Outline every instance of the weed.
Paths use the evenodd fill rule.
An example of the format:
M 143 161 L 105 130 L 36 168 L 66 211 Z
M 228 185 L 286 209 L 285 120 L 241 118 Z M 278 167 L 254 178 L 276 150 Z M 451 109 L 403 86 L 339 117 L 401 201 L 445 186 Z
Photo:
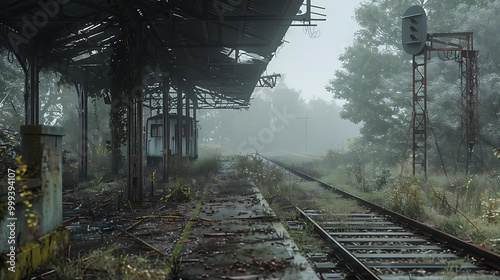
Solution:
M 277 167 L 266 162 L 258 155 L 254 154 L 249 157 L 239 157 L 236 168 L 237 177 L 242 178 L 251 178 L 254 183 L 258 186 L 277 186 L 283 180 L 284 176 L 281 170 Z M 272 192 L 274 190 L 269 190 Z
M 220 166 L 220 162 L 221 154 L 212 154 L 212 155 L 197 159 L 196 161 L 192 161 L 185 158 L 181 158 L 177 156 L 170 157 L 169 162 L 169 169 L 170 177 L 177 179 L 183 177 L 198 177 L 202 176 L 206 178 L 212 176 L 218 172 Z M 161 165 L 157 168 L 161 170 Z
M 486 219 L 489 223 L 495 223 L 499 221 L 500 211 L 500 193 L 497 193 L 495 198 L 485 198 L 481 199 L 482 217 Z
M 180 256 L 178 255 L 174 255 L 176 256 L 172 256 L 172 260 L 170 266 L 170 270 L 172 279 L 174 280 L 181 279 L 180 277 L 182 272 L 181 261 L 182 261 Z
M 399 181 L 392 184 L 388 189 L 386 193 L 388 198 L 389 208 L 404 215 L 411 217 L 415 219 L 421 216 L 423 212 L 423 205 L 424 197 L 421 188 L 421 186 L 425 183 L 421 181 L 412 177 L 406 177 Z
M 110 147 L 107 147 L 107 143 L 103 137 L 99 137 L 96 145 L 91 147 L 89 151 L 89 171 L 94 177 L 98 177 L 103 176 L 105 172 L 110 170 L 109 165 L 110 160 L 111 162 L 111 156 Z
M 161 200 L 165 202 L 173 202 L 177 203 L 182 202 L 187 202 L 192 201 L 191 193 L 191 189 L 190 185 L 187 185 L 183 184 L 183 179 L 181 178 L 177 178 L 175 184 L 172 188 L 169 189 L 169 193 L 162 197 Z
M 376 173 L 375 172 L 373 181 L 374 187 L 377 191 L 378 191 L 385 187 L 389 182 L 392 176 L 391 173 L 391 171 L 387 169 L 384 169 L 379 172 L 380 173 Z
M 348 183 L 360 187 L 363 191 L 367 192 L 368 181 L 364 165 L 358 164 L 350 164 L 346 166 L 346 172 L 348 176 Z
M 356 156 L 347 157 L 345 153 L 331 151 L 321 159 L 305 161 L 301 164 L 316 168 L 315 173 L 324 173 L 322 180 L 350 193 L 391 209 L 397 212 L 433 225 L 439 229 L 489 248 L 496 252 L 500 252 L 498 224 L 500 212 L 500 177 L 497 172 L 493 171 L 487 174 L 470 177 L 447 177 L 438 175 L 429 177 L 428 181 L 410 176 L 394 180 L 391 175 L 392 170 L 385 168 L 379 170 L 356 160 Z M 271 184 L 268 186 L 257 184 L 264 196 L 278 206 L 273 209 L 296 204 L 303 208 L 306 207 L 341 213 L 354 210 L 356 206 L 348 203 L 344 200 L 320 191 L 310 183 L 298 182 L 289 192 L 283 181 L 279 182 L 270 180 L 271 169 L 264 162 L 260 163 L 257 155 L 249 158 L 240 158 L 238 170 L 240 176 L 257 177 L 259 182 Z M 278 197 L 287 193 L 292 193 L 290 201 L 285 205 L 279 204 L 288 200 Z M 301 165 L 300 161 L 295 158 L 286 158 L 286 162 L 292 162 L 296 167 Z M 293 182 L 294 175 L 282 175 L 281 180 L 287 179 Z M 265 178 L 258 178 L 258 174 L 264 174 Z M 301 170 L 308 170 L 307 166 Z M 365 172 L 370 169 L 374 172 Z M 279 179 L 279 175 L 274 178 Z
M 57 279 L 78 279 L 83 277 L 83 275 L 92 275 L 92 279 L 117 279 L 121 278 L 130 279 L 144 279 L 164 277 L 167 275 L 162 268 L 162 262 L 147 260 L 138 256 L 126 255 L 122 253 L 125 248 L 119 245 L 112 245 L 109 247 L 93 250 L 74 260 L 64 259 L 66 258 L 54 259 L 49 266 L 56 271 Z

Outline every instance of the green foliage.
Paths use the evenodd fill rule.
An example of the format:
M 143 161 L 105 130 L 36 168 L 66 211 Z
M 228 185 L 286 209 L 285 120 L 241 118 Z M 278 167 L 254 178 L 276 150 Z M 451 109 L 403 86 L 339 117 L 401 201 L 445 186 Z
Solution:
M 345 151 L 341 151 L 332 149 L 329 149 L 323 157 L 322 160 L 322 165 L 326 165 L 330 170 L 338 168 L 347 161 L 347 159 Z
M 176 256 L 172 256 L 172 260 L 170 266 L 170 270 L 172 279 L 176 280 L 178 279 L 182 279 L 180 276 L 180 275 L 182 271 L 181 261 L 182 261 L 181 257 L 178 255 L 174 255 Z
M 366 146 L 356 145 L 357 150 L 331 151 L 321 158 L 316 160 L 302 160 L 304 165 L 317 166 L 316 172 L 325 174 L 321 179 L 339 188 L 405 215 L 432 225 L 439 229 L 498 251 L 498 216 L 500 209 L 500 180 L 497 172 L 469 177 L 460 177 L 430 176 L 427 181 L 410 176 L 401 178 L 397 180 L 392 177 L 393 169 L 371 167 L 376 165 L 359 160 L 365 151 Z M 321 201 L 328 196 L 324 193 L 312 193 L 306 184 L 300 183 L 294 191 L 300 199 L 301 205 L 309 205 L 313 208 L 323 205 Z M 352 168 L 354 163 L 358 163 L 358 170 L 361 166 L 363 171 L 358 171 L 358 177 L 361 183 L 356 182 L 354 171 L 346 172 L 346 168 Z M 330 197 L 321 209 L 330 209 L 335 199 Z M 264 193 L 276 194 L 280 188 L 280 182 L 270 191 L 260 191 Z M 251 166 L 252 158 L 241 158 L 246 167 Z M 287 159 L 297 166 L 301 164 L 300 160 Z M 343 202 L 341 200 L 334 203 L 337 210 Z M 343 207 L 347 211 L 353 206 Z M 365 181 L 365 189 L 361 188 Z
M 375 174 L 374 173 L 373 185 L 374 189 L 378 191 L 385 187 L 389 182 L 390 179 L 392 178 L 391 171 L 387 169 L 384 169 L 379 172 Z
M 163 268 L 164 264 L 158 261 L 153 261 L 134 255 L 124 254 L 124 248 L 119 245 L 112 245 L 108 247 L 92 250 L 80 256 L 76 260 L 71 260 L 67 258 L 56 258 L 48 265 L 55 270 L 57 279 L 77 279 L 82 278 L 82 275 L 92 275 L 92 279 L 128 279 L 132 280 L 147 279 L 166 279 L 167 275 Z
M 365 170 L 364 166 L 360 163 L 355 163 L 357 164 L 350 164 L 346 166 L 346 171 L 348 178 L 348 183 L 361 189 L 364 191 L 368 190 L 367 189 L 367 181 L 368 181 Z
M 187 202 L 192 201 L 191 193 L 191 189 L 190 185 L 184 184 L 183 183 L 183 179 L 181 178 L 177 178 L 175 182 L 175 185 L 169 188 L 168 191 L 169 193 L 162 197 L 161 200 L 165 202 L 172 202 L 176 203 Z
M 237 163 L 236 168 L 236 172 L 240 178 L 251 178 L 254 183 L 258 186 L 278 186 L 284 177 L 283 173 L 276 167 L 265 162 L 264 163 L 264 159 L 257 154 L 253 154 L 247 157 L 245 156 L 240 156 Z
M 0 125 L 0 169 L 5 171 L 9 168 L 11 168 L 17 164 L 15 158 L 21 154 L 21 148 L 20 146 L 21 138 L 19 134 L 13 130 L 6 128 L 1 128 L 4 126 L 2 122 Z M 1 176 L 2 178 L 8 174 L 6 172 L 2 172 Z
M 412 89 L 411 74 L 411 56 L 403 52 L 401 42 L 401 16 L 407 8 L 415 4 L 415 1 L 380 0 L 382 1 L 363 1 L 355 12 L 355 18 L 360 27 L 355 36 L 354 41 L 339 58 L 342 63 L 342 68 L 336 71 L 327 88 L 335 99 L 343 100 L 342 118 L 361 124 L 362 141 L 365 145 L 372 144 L 371 154 L 366 157 L 374 162 L 383 162 L 393 165 L 402 160 L 405 150 L 410 148 L 408 134 L 408 128 L 412 117 L 411 98 Z M 480 83 L 481 101 L 478 108 L 481 115 L 481 135 L 491 139 L 499 139 L 498 123 L 500 116 L 498 85 L 500 81 L 500 62 L 496 47 L 500 41 L 496 33 L 500 26 L 500 22 L 496 19 L 500 10 L 500 3 L 496 1 L 481 1 L 455 0 L 453 1 L 422 1 L 418 4 L 423 5 L 428 15 L 428 25 L 429 33 L 440 32 L 474 32 L 474 49 L 479 51 Z M 429 121 L 428 126 L 433 128 L 429 133 L 430 139 L 428 153 L 429 167 L 439 167 L 444 164 L 444 168 L 455 171 L 461 171 L 456 161 L 462 161 L 464 156 L 462 106 L 460 76 L 456 61 L 445 61 L 443 53 L 433 52 L 432 59 L 428 61 L 428 107 Z M 498 168 L 500 163 L 494 159 L 499 155 L 494 152 L 483 156 L 490 168 Z M 500 143 L 491 140 L 493 149 L 498 149 Z M 442 153 L 438 153 L 436 142 Z
M 190 164 L 189 160 L 185 159 L 176 155 L 174 155 L 169 157 L 169 164 L 168 162 L 169 173 L 172 178 L 177 178 L 185 176 L 187 172 L 188 168 Z M 162 167 L 162 163 L 158 168 L 161 169 Z
M 107 149 L 105 141 L 103 137 L 99 137 L 96 143 L 96 145 L 89 149 L 89 163 L 90 171 L 95 177 L 99 177 L 103 175 L 110 170 L 109 165 L 111 158 L 109 149 Z
M 470 231 L 469 225 L 466 224 L 463 219 L 457 215 L 446 215 L 439 220 L 439 229 L 440 229 L 452 235 L 459 236 L 457 237 L 469 239 L 470 234 L 471 230 Z
M 37 199 L 39 195 L 38 190 L 34 190 L 28 187 L 26 181 L 29 177 L 30 171 L 28 165 L 22 161 L 22 156 L 20 156 L 15 158 L 17 167 L 15 171 L 16 173 L 16 180 L 21 187 L 19 191 L 20 198 L 22 196 L 22 201 L 25 206 L 25 216 L 28 228 L 32 228 L 37 227 L 40 216 L 33 208 L 33 202 Z
M 319 178 L 323 174 L 321 166 L 321 162 L 316 160 L 311 160 L 313 161 L 308 161 L 301 164 L 290 164 L 291 167 L 297 170 L 315 178 Z
M 500 218 L 500 193 L 497 193 L 495 198 L 485 198 L 481 199 L 481 203 L 482 217 L 486 219 L 488 223 L 496 223 L 500 221 L 499 216 Z
M 287 205 L 294 204 L 294 201 L 299 200 L 303 193 L 299 188 L 298 182 L 287 180 L 281 169 L 272 164 L 270 164 L 262 159 L 257 153 L 249 156 L 239 156 L 236 168 L 236 173 L 239 178 L 243 179 L 250 178 L 259 188 L 270 204 L 277 203 L 281 203 Z
M 24 73 L 12 52 L 7 52 L 0 47 L 0 112 L 1 120 L 0 129 L 3 130 L 13 131 L 18 129 L 20 125 L 24 123 Z
M 496 158 L 500 159 L 500 148 L 495 148 L 494 150 L 493 148 L 493 153 Z
M 215 175 L 219 170 L 221 154 L 217 153 L 209 155 L 205 155 L 201 157 L 196 160 L 189 160 L 185 158 L 181 158 L 177 156 L 171 156 L 169 160 L 169 173 L 172 178 L 193 177 L 203 176 L 208 177 Z M 161 169 L 161 165 L 157 168 Z
M 212 176 L 210 175 L 216 174 L 219 169 L 220 163 L 219 164 L 220 158 L 220 156 L 214 156 L 212 157 L 206 157 L 200 158 L 192 165 L 190 169 L 190 173 L 193 175 L 203 175 L 207 177 Z
M 412 177 L 407 177 L 395 182 L 390 185 L 386 192 L 388 207 L 392 210 L 412 218 L 417 219 L 421 216 L 423 212 L 424 194 L 422 188 L 425 184 L 423 181 L 416 179 Z
M 348 183 L 352 184 L 360 188 L 364 191 L 366 191 L 368 181 L 365 169 L 366 165 L 369 162 L 365 159 L 369 156 L 367 146 L 362 143 L 359 139 L 355 139 L 349 142 L 349 152 L 350 158 L 345 167 L 348 178 Z

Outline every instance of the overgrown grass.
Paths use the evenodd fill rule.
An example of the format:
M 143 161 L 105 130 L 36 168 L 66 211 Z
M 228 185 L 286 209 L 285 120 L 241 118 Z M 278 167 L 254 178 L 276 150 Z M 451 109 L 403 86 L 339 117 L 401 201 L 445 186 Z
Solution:
M 320 173 L 321 180 L 331 184 L 336 187 L 413 218 L 432 225 L 442 230 L 490 249 L 496 252 L 500 252 L 500 226 L 500 179 L 495 172 L 470 177 L 458 176 L 431 176 L 426 180 L 408 175 L 399 178 L 399 171 L 394 168 L 390 169 L 378 168 L 372 164 L 342 164 L 341 160 L 332 158 L 333 154 L 320 159 L 303 161 L 304 171 L 313 167 L 319 167 L 312 174 Z M 294 161 L 294 165 L 300 166 L 300 162 Z
M 180 252 L 183 242 L 189 231 L 193 222 L 191 220 L 185 224 L 177 243 L 173 250 L 169 253 L 169 257 L 155 260 L 147 259 L 133 254 L 126 248 L 118 245 L 92 250 L 84 253 L 76 258 L 60 258 L 50 263 L 50 268 L 54 270 L 57 279 L 175 279 L 179 268 Z M 183 160 L 175 163 L 177 172 L 175 180 L 171 180 L 165 184 L 159 183 L 157 178 L 154 174 L 151 179 L 157 181 L 155 185 L 165 187 L 168 191 L 162 198 L 163 203 L 183 203 L 197 201 L 196 207 L 191 218 L 197 216 L 204 192 L 194 186 L 200 186 L 199 182 L 217 174 L 220 164 L 220 152 L 214 149 L 195 161 Z M 95 180 L 80 184 L 86 193 L 102 193 L 102 186 Z M 72 195 L 79 195 L 78 187 Z
M 343 213 L 356 211 L 357 205 L 353 202 L 342 198 L 332 192 L 320 187 L 317 182 L 304 181 L 263 160 L 259 156 L 253 155 L 249 157 L 239 157 L 235 171 L 237 176 L 241 178 L 251 178 L 254 183 L 258 186 L 259 190 L 270 205 L 276 215 L 283 221 L 297 219 L 296 215 L 295 206 L 305 209 L 318 209 L 325 212 L 336 213 Z M 292 231 L 289 233 L 297 245 L 304 253 L 311 252 L 324 252 L 329 254 L 328 247 L 317 238 L 315 233 L 306 225 L 302 230 Z
M 167 274 L 165 270 L 165 262 L 161 260 L 152 261 L 138 256 L 125 254 L 125 248 L 118 245 L 111 245 L 111 246 L 91 251 L 74 260 L 70 260 L 66 258 L 56 259 L 48 266 L 55 271 L 55 274 L 58 279 L 80 279 L 84 278 L 99 279 L 165 279 Z
M 212 146 L 201 146 L 199 151 L 200 155 L 199 159 L 194 160 L 190 160 L 185 158 L 181 158 L 174 156 L 170 158 L 169 167 L 170 177 L 175 179 L 178 178 L 189 178 L 198 177 L 202 176 L 208 178 L 217 174 L 218 170 L 220 166 L 219 164 L 221 156 L 221 152 L 220 147 Z M 159 166 L 157 170 L 161 170 L 161 166 Z
M 318 183 L 314 182 L 306 181 L 285 172 L 281 169 L 262 160 L 260 157 L 254 155 L 250 157 L 240 157 L 237 166 L 236 171 L 237 175 L 243 178 L 250 177 L 257 186 L 275 212 L 280 213 L 280 217 L 287 218 L 295 212 L 290 210 L 296 205 L 302 208 L 310 208 L 319 209 L 326 212 L 340 213 L 357 208 L 354 202 L 348 201 L 329 191 L 319 187 Z

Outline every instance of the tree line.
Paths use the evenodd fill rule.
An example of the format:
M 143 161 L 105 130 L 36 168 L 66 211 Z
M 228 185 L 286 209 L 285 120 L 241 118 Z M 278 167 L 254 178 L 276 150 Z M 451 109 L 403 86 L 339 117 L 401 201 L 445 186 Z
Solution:
M 413 5 L 421 5 L 427 13 L 429 33 L 474 32 L 474 49 L 479 51 L 478 63 L 479 67 L 479 93 L 480 133 L 481 137 L 476 145 L 477 153 L 483 161 L 483 170 L 489 170 L 499 166 L 494 152 L 500 147 L 500 101 L 498 91 L 500 79 L 500 58 L 497 54 L 497 47 L 500 42 L 496 32 L 500 26 L 497 15 L 500 11 L 500 2 L 487 0 L 417 1 L 381 0 L 379 1 L 365 1 L 355 10 L 355 18 L 360 27 L 355 36 L 353 44 L 347 47 L 339 59 L 342 63 L 342 68 L 337 71 L 326 87 L 333 97 L 345 102 L 340 113 L 343 118 L 360 125 L 360 145 L 370 148 L 365 151 L 376 162 L 394 164 L 401 160 L 403 154 L 410 154 L 411 146 L 410 134 L 412 107 L 412 57 L 404 52 L 401 43 L 401 17 L 407 8 Z M 465 151 L 463 140 L 464 129 L 462 121 L 460 71 L 458 63 L 453 60 L 448 60 L 438 53 L 432 55 L 428 63 L 427 81 L 428 85 L 428 150 L 429 170 L 436 172 L 451 171 L 458 172 Z

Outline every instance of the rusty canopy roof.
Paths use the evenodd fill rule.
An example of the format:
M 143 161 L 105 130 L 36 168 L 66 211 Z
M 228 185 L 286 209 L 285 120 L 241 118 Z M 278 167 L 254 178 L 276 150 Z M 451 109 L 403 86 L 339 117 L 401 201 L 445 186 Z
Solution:
M 114 44 L 121 40 L 125 29 L 135 25 L 142 29 L 146 62 L 146 75 L 158 72 L 160 68 L 169 73 L 172 85 L 176 90 L 193 92 L 199 96 L 201 103 L 216 108 L 219 104 L 248 105 L 252 92 L 278 47 L 283 43 L 282 39 L 290 25 L 296 20 L 309 25 L 311 20 L 309 12 L 298 14 L 303 0 L 127 0 L 2 0 L 0 4 L 0 45 L 15 53 L 20 60 L 24 61 L 35 53 L 39 53 L 41 65 L 54 69 L 79 81 L 86 75 L 95 90 L 108 88 L 107 76 Z

